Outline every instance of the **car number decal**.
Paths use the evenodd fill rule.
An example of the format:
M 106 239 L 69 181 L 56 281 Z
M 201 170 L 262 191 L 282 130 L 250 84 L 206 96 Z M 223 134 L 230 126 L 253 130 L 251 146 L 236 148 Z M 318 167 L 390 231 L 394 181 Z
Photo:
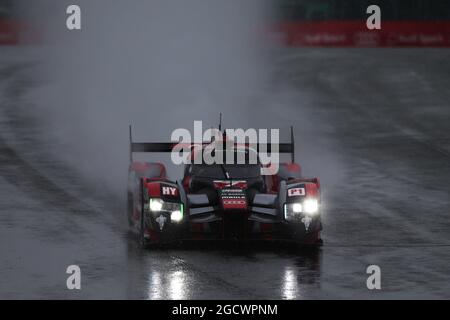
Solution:
M 305 194 L 305 188 L 290 188 L 292 189 L 288 189 L 288 195 L 289 197 L 298 196 L 304 196 Z

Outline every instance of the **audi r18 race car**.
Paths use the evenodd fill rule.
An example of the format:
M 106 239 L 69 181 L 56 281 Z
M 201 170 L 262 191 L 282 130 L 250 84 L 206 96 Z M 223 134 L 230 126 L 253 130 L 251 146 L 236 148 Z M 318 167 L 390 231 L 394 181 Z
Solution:
M 143 246 L 164 244 L 192 240 L 281 240 L 307 245 L 322 245 L 320 234 L 322 228 L 320 212 L 321 203 L 319 178 L 303 178 L 300 165 L 294 162 L 294 144 L 293 131 L 291 127 L 291 143 L 278 143 L 278 153 L 291 153 L 291 162 L 279 163 L 279 171 L 272 175 L 261 175 L 262 165 L 259 160 L 253 164 L 246 162 L 242 164 L 208 164 L 203 161 L 192 161 L 185 165 L 182 180 L 170 180 L 166 175 L 166 167 L 161 163 L 133 161 L 133 154 L 144 152 L 171 152 L 177 143 L 133 143 L 130 126 L 130 156 L 128 198 L 128 218 L 130 226 L 138 235 Z M 244 158 L 248 160 L 253 152 L 258 157 L 261 146 L 257 144 L 256 149 L 244 144 L 232 151 L 235 157 L 244 152 Z M 207 144 L 203 143 L 195 148 L 194 144 L 190 145 L 191 159 L 205 150 Z M 225 150 L 214 150 L 218 152 Z

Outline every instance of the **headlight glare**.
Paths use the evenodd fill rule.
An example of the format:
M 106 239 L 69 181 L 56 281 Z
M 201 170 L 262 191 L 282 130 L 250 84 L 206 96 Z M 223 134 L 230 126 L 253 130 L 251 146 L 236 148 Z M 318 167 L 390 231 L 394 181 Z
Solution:
M 157 199 L 152 198 L 149 202 L 149 207 L 151 211 L 153 211 L 158 212 L 162 210 L 163 204 L 164 203 L 163 200 L 159 199 L 155 198 Z
M 183 215 L 182 211 L 178 210 L 171 212 L 171 221 L 175 222 L 179 222 L 183 219 Z
M 150 212 L 156 212 L 165 214 L 173 222 L 179 222 L 183 220 L 184 216 L 184 207 L 183 203 L 175 202 L 167 202 L 159 198 L 150 198 L 149 202 L 149 206 Z
M 300 203 L 293 203 L 292 206 L 292 211 L 295 213 L 301 213 L 303 209 L 302 206 L 302 204 Z
M 286 221 L 295 221 L 301 219 L 302 205 L 301 203 L 286 203 L 284 206 L 284 216 Z
M 314 214 L 318 212 L 319 207 L 317 199 L 308 199 L 303 202 L 303 209 L 306 214 Z
M 284 206 L 284 216 L 286 221 L 299 221 L 306 215 L 311 216 L 317 214 L 319 210 L 319 204 L 317 199 L 312 198 L 306 199 L 300 202 L 286 203 Z

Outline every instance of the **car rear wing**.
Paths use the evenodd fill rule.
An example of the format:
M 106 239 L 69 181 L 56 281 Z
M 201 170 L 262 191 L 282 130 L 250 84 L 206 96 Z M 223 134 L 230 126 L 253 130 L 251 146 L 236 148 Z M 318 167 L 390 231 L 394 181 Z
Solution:
M 130 146 L 129 151 L 130 157 L 130 161 L 133 161 L 133 153 L 167 153 L 171 152 L 176 145 L 180 144 L 176 142 L 133 142 L 132 135 L 132 128 L 130 124 L 129 129 L 129 138 Z M 290 135 L 291 141 L 288 143 L 278 143 L 278 152 L 282 153 L 291 154 L 291 161 L 294 162 L 295 160 L 295 148 L 293 128 L 291 125 L 290 130 Z M 266 152 L 270 153 L 272 148 L 272 144 L 256 144 L 257 152 L 258 152 L 262 149 Z M 200 144 L 196 143 L 190 143 L 189 146 L 193 147 Z M 202 142 L 202 145 L 207 145 L 212 142 Z M 235 145 L 239 145 L 237 142 Z

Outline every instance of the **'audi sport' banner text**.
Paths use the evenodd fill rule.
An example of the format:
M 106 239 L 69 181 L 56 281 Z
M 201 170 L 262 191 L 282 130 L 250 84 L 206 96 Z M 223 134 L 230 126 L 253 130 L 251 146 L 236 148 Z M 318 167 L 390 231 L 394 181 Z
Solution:
M 450 47 L 450 22 L 445 21 L 439 22 L 420 22 L 392 21 L 382 22 L 382 28 L 379 30 L 368 30 L 364 21 L 306 21 L 304 22 L 284 22 L 280 23 L 276 26 L 276 30 L 281 37 L 282 43 L 288 46 L 336 46 L 377 47 Z

